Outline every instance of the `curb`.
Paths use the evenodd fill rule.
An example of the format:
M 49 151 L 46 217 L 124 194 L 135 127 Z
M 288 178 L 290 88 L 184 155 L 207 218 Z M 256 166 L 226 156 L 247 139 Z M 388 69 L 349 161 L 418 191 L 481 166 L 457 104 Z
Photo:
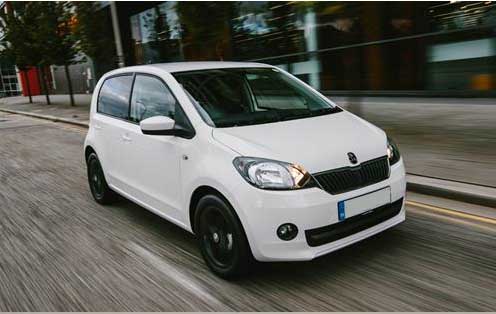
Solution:
M 491 195 L 487 193 L 478 193 L 475 191 L 465 191 L 453 188 L 446 187 L 432 184 L 427 184 L 416 182 L 412 182 L 413 180 L 407 178 L 407 190 L 410 191 L 415 192 L 426 195 L 436 196 L 459 201 L 467 203 L 480 205 L 493 208 L 496 208 L 496 192 Z
M 45 115 L 27 112 L 0 108 L 0 111 L 13 114 L 17 114 L 36 118 L 53 121 L 54 122 L 60 122 L 74 125 L 86 128 L 88 128 L 88 123 L 71 119 L 68 119 L 49 115 Z
M 489 193 L 480 193 L 469 191 L 466 189 L 461 189 L 451 188 L 438 184 L 429 184 L 418 182 L 420 177 L 420 182 L 423 177 L 414 175 L 407 174 L 407 190 L 423 194 L 447 198 L 464 202 L 474 204 L 496 208 L 496 188 L 493 194 L 491 189 Z M 22 115 L 58 122 L 70 124 L 86 128 L 88 128 L 88 123 L 75 120 L 57 117 L 49 115 L 45 115 L 26 112 L 0 108 L 0 111 L 9 113 Z M 436 179 L 425 177 L 423 180 L 432 181 Z M 436 180 L 440 182 L 448 182 L 453 183 L 452 181 L 444 180 Z M 468 183 L 466 186 L 470 186 Z M 473 185 L 471 185 L 477 187 L 479 186 Z

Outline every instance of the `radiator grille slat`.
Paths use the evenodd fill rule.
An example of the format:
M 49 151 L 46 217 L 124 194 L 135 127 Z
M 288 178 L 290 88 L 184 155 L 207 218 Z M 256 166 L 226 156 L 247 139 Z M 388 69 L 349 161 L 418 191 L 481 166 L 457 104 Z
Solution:
M 389 166 L 387 156 L 384 156 L 379 158 L 367 161 L 355 167 L 348 167 L 330 170 L 315 174 L 313 176 L 326 192 L 333 194 L 337 194 L 342 193 L 377 183 L 387 179 L 389 176 Z

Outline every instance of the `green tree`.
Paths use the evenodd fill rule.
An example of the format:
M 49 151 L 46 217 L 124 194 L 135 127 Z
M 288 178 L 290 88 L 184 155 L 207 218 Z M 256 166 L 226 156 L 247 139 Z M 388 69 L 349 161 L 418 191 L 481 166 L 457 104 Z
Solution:
M 64 66 L 69 92 L 71 105 L 74 106 L 74 101 L 72 84 L 68 67 L 71 64 L 77 63 L 76 57 L 78 52 L 76 46 L 75 38 L 71 28 L 73 24 L 73 16 L 70 3 L 62 1 L 53 2 L 45 1 L 31 3 L 38 8 L 37 29 L 35 33 L 35 40 L 42 56 L 40 64 L 42 71 L 47 67 L 54 64 Z M 46 76 L 43 72 L 45 83 L 46 81 Z
M 0 10 L 0 32 L 3 36 L 0 46 L 0 53 L 2 58 L 17 65 L 25 79 L 27 87 L 27 93 L 29 97 L 29 102 L 32 103 L 30 84 L 29 78 L 27 72 L 31 66 L 36 66 L 40 61 L 40 54 L 37 50 L 34 35 L 36 31 L 36 22 L 38 15 L 37 10 L 28 2 L 9 2 L 7 5 L 7 10 Z
M 70 3 L 62 1 L 53 2 L 43 1 L 35 2 L 8 2 L 6 12 L 0 12 L 1 24 L 1 30 L 4 35 L 2 43 L 2 55 L 15 63 L 27 78 L 26 71 L 30 66 L 37 66 L 42 78 L 43 87 L 48 104 L 50 104 L 49 91 L 47 81 L 46 68 L 52 64 L 64 66 L 70 94 L 71 105 L 74 105 L 73 91 L 69 73 L 68 66 L 76 62 L 77 49 L 75 43 L 75 37 L 72 31 L 73 20 L 72 7 Z M 28 85 L 28 92 L 30 96 L 30 89 Z
M 110 26 L 111 22 L 107 10 L 101 7 L 101 3 L 93 1 L 76 1 L 71 3 L 76 20 L 74 26 L 73 32 L 76 42 L 76 47 L 93 61 L 95 76 L 99 77 L 104 73 L 111 69 L 115 68 L 115 63 L 116 57 L 115 48 L 113 44 L 113 34 Z

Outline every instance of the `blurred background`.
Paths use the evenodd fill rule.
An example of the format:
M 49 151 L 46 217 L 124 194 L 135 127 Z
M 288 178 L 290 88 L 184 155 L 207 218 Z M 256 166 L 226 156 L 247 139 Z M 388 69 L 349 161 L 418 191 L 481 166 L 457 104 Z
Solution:
M 122 22 L 123 43 L 127 47 L 125 57 L 127 64 L 137 64 L 189 60 L 251 60 L 274 64 L 284 68 L 310 84 L 317 89 L 355 95 L 359 93 L 410 95 L 492 95 L 496 83 L 494 74 L 496 55 L 495 27 L 496 19 L 495 3 L 487 2 L 229 2 L 213 2 L 202 4 L 174 2 L 130 4 L 126 3 L 119 10 Z
M 342 95 L 368 95 L 493 96 L 496 85 L 496 41 L 495 37 L 496 5 L 492 1 L 474 2 L 282 2 L 233 1 L 229 2 L 98 2 L 95 6 L 103 20 L 99 22 L 101 35 L 107 37 L 104 56 L 71 66 L 72 78 L 76 92 L 90 92 L 101 74 L 121 64 L 130 65 L 178 61 L 207 60 L 221 60 L 258 61 L 280 66 L 322 91 Z M 16 79 L 14 65 L 2 64 L 0 92 L 5 95 L 19 94 L 22 87 Z M 55 66 L 51 71 L 53 93 L 68 93 L 62 71 Z M 7 9 L 9 2 L 3 2 L 2 6 Z M 112 44 L 117 40 L 119 48 Z
M 66 95 L 70 93 L 68 81 L 74 93 L 90 95 L 102 74 L 117 67 L 164 62 L 213 60 L 262 62 L 275 65 L 292 73 L 329 97 L 338 104 L 383 128 L 399 143 L 404 155 L 409 173 L 496 187 L 496 110 L 494 104 L 496 93 L 496 3 L 489 1 L 459 2 L 352 2 L 272 1 L 188 2 L 167 1 L 91 2 L 68 2 L 68 32 L 75 35 L 74 46 L 78 48 L 69 61 L 56 63 L 36 59 L 37 66 L 21 66 L 10 58 L 2 58 L 0 66 L 0 96 L 54 94 Z M 18 1 L 1 3 L 3 11 L 27 12 L 37 4 L 22 7 Z M 46 50 L 48 54 L 57 47 Z

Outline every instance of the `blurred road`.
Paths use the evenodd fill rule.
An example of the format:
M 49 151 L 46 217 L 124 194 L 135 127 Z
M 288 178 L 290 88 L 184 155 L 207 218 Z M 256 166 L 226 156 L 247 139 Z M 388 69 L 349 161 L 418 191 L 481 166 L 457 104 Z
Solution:
M 271 311 L 275 310 L 316 311 L 496 311 L 496 225 L 438 213 L 409 205 L 407 222 L 375 237 L 311 262 L 298 263 L 260 264 L 249 278 L 234 282 L 226 282 L 212 275 L 201 260 L 193 236 L 142 208 L 124 200 L 113 206 L 103 207 L 94 203 L 87 186 L 82 147 L 85 130 L 25 117 L 0 113 L 0 311 L 166 311 Z

